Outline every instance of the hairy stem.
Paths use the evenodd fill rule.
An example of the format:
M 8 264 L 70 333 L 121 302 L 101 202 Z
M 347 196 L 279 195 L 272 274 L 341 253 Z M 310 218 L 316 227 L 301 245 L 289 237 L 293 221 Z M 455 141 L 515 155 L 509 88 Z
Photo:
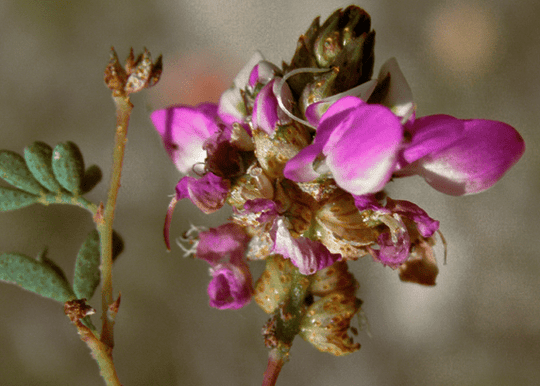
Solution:
M 102 323 L 101 342 L 105 343 L 111 350 L 114 345 L 113 332 L 113 327 L 114 321 L 108 317 L 109 308 L 113 303 L 112 272 L 112 244 L 113 222 L 123 163 L 130 114 L 133 107 L 128 96 L 113 96 L 116 107 L 116 131 L 113 155 L 113 163 L 110 186 L 108 194 L 107 203 L 103 211 L 101 219 L 98 219 L 97 227 L 100 234 L 101 251 L 102 301 Z
M 283 366 L 288 360 L 288 349 L 286 353 L 276 348 L 270 351 L 268 361 L 267 368 L 264 375 L 262 386 L 275 386 L 278 376 Z
M 112 357 L 112 348 L 107 346 L 104 342 L 100 341 L 89 328 L 78 322 L 77 327 L 80 336 L 90 349 L 92 353 L 92 355 L 98 363 L 100 370 L 100 374 L 105 381 L 107 386 L 122 386 L 118 378 Z
M 275 343 L 269 354 L 268 364 L 264 376 L 262 386 L 274 386 L 283 365 L 288 361 L 290 348 L 295 337 L 300 331 L 300 325 L 307 309 L 306 302 L 306 298 L 310 284 L 310 277 L 303 275 L 296 268 L 292 273 L 292 284 L 289 291 L 289 298 L 279 308 L 275 313 L 273 317 L 275 329 L 273 336 Z

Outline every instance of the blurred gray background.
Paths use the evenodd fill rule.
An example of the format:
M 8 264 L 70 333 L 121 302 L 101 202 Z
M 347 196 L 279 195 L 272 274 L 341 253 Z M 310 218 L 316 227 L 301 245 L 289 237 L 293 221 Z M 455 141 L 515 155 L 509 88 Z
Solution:
M 70 139 L 80 145 L 88 165 L 95 162 L 105 171 L 104 181 L 89 196 L 94 202 L 105 199 L 115 122 L 113 104 L 101 78 L 113 44 L 123 60 L 131 47 L 164 54 L 164 74 L 158 87 L 133 97 L 134 106 L 115 227 L 123 236 L 127 247 L 114 268 L 114 290 L 122 292 L 122 303 L 117 320 L 114 358 L 123 385 L 260 385 L 268 356 L 259 332 L 267 317 L 254 303 L 237 312 L 209 308 L 206 290 L 209 280 L 207 263 L 183 258 L 178 247 L 166 254 L 161 235 L 165 212 L 179 175 L 169 161 L 150 122 L 149 112 L 173 103 L 195 103 L 216 100 L 256 48 L 277 65 L 291 59 L 298 37 L 318 14 L 324 18 L 350 3 L 332 0 L 219 1 L 215 0 L 169 1 L 26 1 L 0 0 L 0 148 L 20 152 L 36 139 L 53 145 Z M 284 368 L 277 385 L 535 385 L 540 383 L 540 327 L 539 190 L 540 22 L 540 3 L 536 1 L 383 1 L 367 0 L 356 3 L 370 12 L 377 35 L 375 73 L 387 58 L 396 57 L 413 91 L 420 116 L 444 112 L 461 118 L 484 118 L 505 121 L 518 129 L 528 145 L 523 159 L 492 189 L 479 195 L 456 198 L 440 194 L 415 177 L 393 183 L 389 191 L 393 198 L 413 200 L 441 222 L 441 228 L 448 241 L 448 264 L 441 267 L 437 286 L 430 289 L 400 282 L 396 272 L 366 259 L 351 264 L 361 286 L 359 296 L 363 299 L 372 337 L 361 331 L 358 340 L 362 345 L 361 351 L 341 359 L 319 352 L 300 339 L 295 341 L 290 361 Z M 102 385 L 96 365 L 63 312 L 61 305 L 0 282 L 0 385 Z M 85 211 L 63 206 L 32 206 L 16 212 L 0 213 L 0 252 L 19 251 L 34 257 L 47 245 L 51 256 L 71 275 L 75 254 L 93 223 Z M 192 224 L 218 225 L 229 215 L 225 210 L 209 217 L 201 214 L 187 201 L 178 205 L 171 232 L 177 236 Z M 262 264 L 252 263 L 253 271 L 260 274 Z M 99 295 L 90 302 L 99 309 Z M 442 262 L 442 247 L 436 250 Z

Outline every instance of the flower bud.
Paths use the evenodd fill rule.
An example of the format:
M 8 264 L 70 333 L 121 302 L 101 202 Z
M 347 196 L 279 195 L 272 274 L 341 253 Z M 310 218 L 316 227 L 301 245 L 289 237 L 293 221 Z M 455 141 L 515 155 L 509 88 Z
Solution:
M 336 94 L 352 88 L 369 80 L 372 75 L 374 60 L 374 42 L 375 32 L 370 30 L 370 16 L 362 9 L 356 6 L 350 6 L 344 9 L 340 9 L 335 12 L 325 21 L 323 25 L 319 27 L 319 18 L 315 19 L 306 33 L 299 38 L 297 49 L 289 65 L 284 65 L 284 73 L 300 68 L 314 67 L 321 68 L 328 68 L 335 67 L 339 72 L 332 82 L 332 94 Z M 308 83 L 315 83 L 312 76 L 307 74 L 289 79 L 289 85 L 298 96 Z

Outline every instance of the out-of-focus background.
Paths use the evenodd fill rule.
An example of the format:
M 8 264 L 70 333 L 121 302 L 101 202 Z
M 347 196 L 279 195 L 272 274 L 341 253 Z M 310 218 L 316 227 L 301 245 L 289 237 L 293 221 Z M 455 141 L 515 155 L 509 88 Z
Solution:
M 268 356 L 259 331 L 268 317 L 254 304 L 235 312 L 210 309 L 207 298 L 208 264 L 183 257 L 178 247 L 166 254 L 161 234 L 165 212 L 179 175 L 167 157 L 149 119 L 150 111 L 175 103 L 214 102 L 257 48 L 267 59 L 278 64 L 291 59 L 298 37 L 317 15 L 327 16 L 350 3 L 333 0 L 220 1 L 216 0 L 28 1 L 4 0 L 0 2 L 0 148 L 20 152 L 36 139 L 53 145 L 69 139 L 79 144 L 88 164 L 96 163 L 105 171 L 104 181 L 88 196 L 95 201 L 105 200 L 115 123 L 113 104 L 101 78 L 113 44 L 123 60 L 131 46 L 164 55 L 164 73 L 159 85 L 132 98 L 134 106 L 115 227 L 123 236 L 127 247 L 114 267 L 114 289 L 122 292 L 122 304 L 117 318 L 114 357 L 123 385 L 260 385 Z M 360 333 L 361 351 L 341 359 L 319 352 L 298 337 L 277 384 L 282 385 L 535 385 L 540 383 L 540 239 L 538 231 L 540 175 L 539 136 L 540 108 L 540 3 L 532 0 L 405 1 L 367 0 L 355 3 L 369 11 L 376 34 L 375 74 L 385 60 L 395 55 L 414 93 L 418 116 L 443 113 L 463 118 L 483 118 L 504 121 L 517 128 L 528 144 L 524 157 L 494 188 L 479 195 L 455 198 L 438 193 L 417 178 L 404 179 L 390 186 L 391 197 L 414 201 L 437 219 L 448 242 L 448 264 L 442 265 L 437 285 L 431 289 L 399 282 L 396 272 L 365 259 L 352 264 L 372 334 Z M 94 386 L 102 384 L 96 364 L 63 313 L 62 305 L 0 282 L 0 385 Z M 36 206 L 0 214 L 0 252 L 18 251 L 35 257 L 46 245 L 51 256 L 71 275 L 75 254 L 93 223 L 87 213 L 68 206 Z M 171 232 L 177 236 L 192 224 L 218 225 L 228 216 L 227 210 L 205 217 L 188 202 L 178 204 Z M 89 302 L 99 309 L 99 295 Z M 261 272 L 261 264 L 253 263 L 254 272 Z M 442 263 L 442 247 L 437 253 Z

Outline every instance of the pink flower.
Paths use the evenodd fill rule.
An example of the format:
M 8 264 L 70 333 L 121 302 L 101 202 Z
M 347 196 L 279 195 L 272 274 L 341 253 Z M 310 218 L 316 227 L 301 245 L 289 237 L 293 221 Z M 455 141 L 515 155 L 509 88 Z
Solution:
M 374 218 L 376 218 L 388 227 L 388 231 L 381 233 L 377 239 L 378 249 L 371 248 L 370 252 L 375 260 L 393 268 L 397 268 L 406 262 L 409 258 L 412 246 L 418 243 L 417 239 L 419 234 L 421 241 L 430 237 L 439 229 L 439 221 L 432 219 L 422 208 L 411 202 L 403 200 L 393 200 L 387 197 L 387 202 L 385 206 L 379 203 L 372 194 L 363 196 L 355 196 L 355 205 L 360 211 L 369 210 L 374 211 Z
M 253 291 L 252 280 L 249 268 L 244 260 L 244 254 L 250 238 L 244 231 L 242 227 L 233 223 L 227 223 L 200 233 L 196 251 L 196 257 L 205 260 L 212 266 L 210 272 L 212 279 L 208 287 L 208 292 L 210 299 L 210 306 L 220 309 L 238 309 L 250 302 Z
M 242 227 L 233 223 L 226 223 L 216 228 L 212 228 L 199 234 L 199 240 L 196 252 L 197 257 L 204 260 L 213 265 L 216 265 L 226 261 L 237 264 L 243 261 L 244 253 L 250 238 L 244 231 Z
M 509 125 L 501 122 L 481 119 L 462 120 L 446 115 L 434 115 L 418 118 L 409 129 L 412 139 L 402 152 L 400 169 L 395 175 L 404 176 L 416 174 L 421 176 L 435 189 L 447 194 L 456 196 L 481 192 L 493 186 L 521 157 L 525 149 L 525 145 L 523 139 L 515 129 Z
M 257 95 L 253 106 L 252 121 L 253 126 L 262 130 L 271 135 L 274 131 L 277 125 L 283 125 L 291 122 L 291 118 L 287 116 L 285 112 L 279 107 L 278 102 L 277 94 L 279 91 L 277 87 L 281 78 L 277 77 L 266 84 Z M 292 103 L 293 99 L 291 91 L 286 82 L 281 89 L 280 97 L 284 105 L 288 110 L 292 110 Z
M 209 138 L 220 130 L 220 119 L 217 113 L 217 104 L 205 103 L 195 107 L 187 106 L 174 106 L 164 109 L 155 111 L 151 115 L 151 119 L 162 139 L 165 149 L 179 171 L 184 174 L 195 174 L 194 167 L 197 165 L 203 165 L 206 158 L 206 152 L 202 147 Z
M 309 182 L 321 177 L 333 177 L 338 185 L 345 190 L 355 195 L 363 195 L 381 190 L 389 180 L 395 168 L 397 153 L 403 137 L 403 128 L 398 119 L 389 109 L 383 106 L 367 104 L 357 97 L 347 96 L 334 103 L 322 117 L 312 144 L 303 149 L 285 165 L 284 176 L 298 182 Z
M 246 305 L 250 302 L 253 291 L 251 274 L 246 264 L 239 265 L 229 264 L 219 264 L 210 269 L 212 279 L 208 287 L 208 293 L 210 300 L 210 306 L 219 309 L 238 309 Z
M 321 243 L 305 237 L 300 237 L 296 238 L 291 235 L 284 223 L 284 219 L 276 219 L 271 234 L 274 241 L 273 252 L 280 254 L 285 258 L 290 259 L 293 264 L 299 269 L 299 272 L 305 275 L 310 275 L 322 269 L 330 266 L 337 261 L 341 259 L 341 255 L 332 253 Z

